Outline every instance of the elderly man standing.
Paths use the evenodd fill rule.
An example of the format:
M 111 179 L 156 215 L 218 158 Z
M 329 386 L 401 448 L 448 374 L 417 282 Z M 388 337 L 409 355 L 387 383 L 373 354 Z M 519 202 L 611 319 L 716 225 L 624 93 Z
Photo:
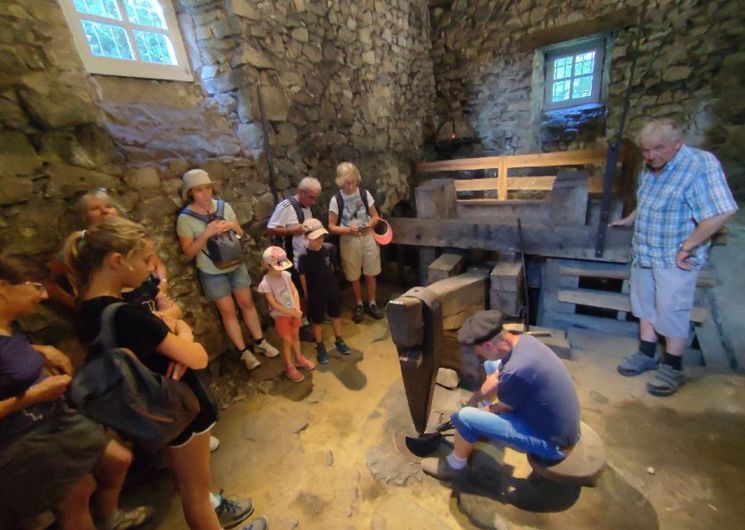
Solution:
M 301 297 L 301 304 L 304 312 L 307 295 L 304 291 L 297 271 L 299 256 L 306 254 L 308 242 L 304 235 L 303 221 L 314 217 L 311 209 L 315 204 L 321 192 L 321 183 L 314 177 L 305 177 L 300 182 L 295 195 L 280 202 L 276 207 L 267 224 L 268 235 L 286 238 L 284 247 L 294 266 L 290 271 L 292 278 Z M 313 341 L 305 315 L 302 322 L 304 327 L 301 331 L 301 339 L 308 341 Z
M 571 377 L 559 358 L 544 344 L 532 336 L 516 334 L 502 329 L 502 313 L 493 310 L 479 312 L 465 321 L 458 333 L 458 342 L 463 345 L 472 346 L 476 353 L 486 360 L 484 365 L 488 375 L 479 392 L 475 393 L 467 405 L 452 417 L 456 431 L 454 450 L 445 458 L 424 458 L 421 463 L 424 472 L 442 480 L 455 481 L 465 478 L 467 461 L 477 440 L 484 439 L 503 444 L 521 452 L 528 453 L 549 466 L 564 459 L 578 441 L 580 434 L 580 407 Z
M 655 375 L 647 384 L 648 391 L 655 396 L 671 396 L 685 381 L 682 365 L 682 356 L 690 330 L 690 315 L 693 304 L 698 272 L 706 261 L 711 237 L 738 208 L 729 189 L 720 163 L 713 154 L 684 145 L 679 127 L 673 120 L 661 119 L 646 123 L 639 134 L 639 143 L 645 163 L 640 175 L 636 211 L 609 226 L 634 226 L 630 280 L 632 313 L 640 319 L 640 341 L 638 349 L 618 366 L 618 372 L 625 376 L 635 376 L 657 367 Z M 660 363 L 655 353 L 659 334 L 665 338 L 666 350 Z

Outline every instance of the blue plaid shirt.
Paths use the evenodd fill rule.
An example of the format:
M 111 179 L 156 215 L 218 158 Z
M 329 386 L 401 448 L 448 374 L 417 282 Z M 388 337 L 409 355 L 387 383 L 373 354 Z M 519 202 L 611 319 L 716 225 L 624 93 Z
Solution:
M 727 183 L 721 165 L 714 155 L 708 152 L 683 145 L 672 159 L 663 168 L 659 174 L 655 174 L 646 167 L 642 168 L 637 196 L 637 204 L 634 235 L 632 242 L 632 263 L 637 266 L 671 268 L 676 267 L 676 254 L 680 246 L 702 221 L 722 214 L 736 211 L 737 207 Z M 696 248 L 690 259 L 698 269 L 704 264 L 710 244 L 708 240 Z

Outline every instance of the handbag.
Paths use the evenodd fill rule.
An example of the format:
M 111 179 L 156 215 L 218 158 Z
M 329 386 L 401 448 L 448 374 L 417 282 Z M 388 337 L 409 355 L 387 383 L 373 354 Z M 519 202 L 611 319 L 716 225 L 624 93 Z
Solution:
M 113 327 L 113 319 L 117 309 L 126 304 L 119 302 L 105 307 L 101 319 L 101 332 L 93 344 L 95 353 L 89 356 L 73 377 L 69 392 L 69 399 L 75 407 L 88 417 L 116 431 L 125 437 L 134 439 L 146 445 L 164 445 L 176 437 L 193 421 L 200 409 L 200 404 L 193 390 L 184 382 L 171 379 L 150 370 L 130 350 L 117 347 Z

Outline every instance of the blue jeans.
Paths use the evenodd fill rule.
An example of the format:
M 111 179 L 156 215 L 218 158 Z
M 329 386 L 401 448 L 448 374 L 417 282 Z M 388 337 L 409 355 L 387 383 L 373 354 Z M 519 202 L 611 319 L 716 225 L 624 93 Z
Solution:
M 530 454 L 548 460 L 554 461 L 563 459 L 567 456 L 561 451 L 557 445 L 536 436 L 518 415 L 513 412 L 496 414 L 473 407 L 465 407 L 451 417 L 457 431 L 467 442 L 472 443 L 484 438 L 494 442 L 499 442 L 517 451 Z

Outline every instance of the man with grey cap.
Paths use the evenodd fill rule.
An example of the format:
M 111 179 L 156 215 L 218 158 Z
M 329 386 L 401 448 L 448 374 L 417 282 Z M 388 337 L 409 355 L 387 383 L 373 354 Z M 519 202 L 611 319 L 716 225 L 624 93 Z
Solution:
M 503 444 L 517 451 L 530 454 L 548 465 L 561 461 L 579 440 L 580 411 L 579 404 L 571 377 L 559 358 L 546 346 L 534 337 L 515 333 L 503 329 L 501 312 L 495 310 L 479 312 L 465 321 L 458 333 L 459 344 L 470 347 L 483 358 L 487 376 L 479 391 L 474 394 L 466 406 L 452 416 L 456 432 L 454 450 L 446 458 L 426 458 L 421 461 L 424 472 L 442 480 L 454 481 L 465 478 L 467 462 L 476 441 L 483 439 Z

